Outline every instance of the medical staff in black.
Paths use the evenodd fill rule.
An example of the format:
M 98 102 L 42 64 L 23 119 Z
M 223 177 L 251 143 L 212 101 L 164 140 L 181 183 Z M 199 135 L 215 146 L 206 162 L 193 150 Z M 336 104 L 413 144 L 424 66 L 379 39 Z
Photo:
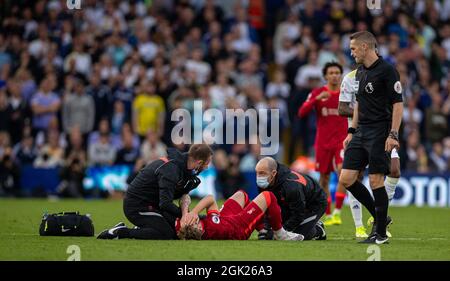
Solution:
M 257 179 L 257 186 L 262 189 L 273 192 L 281 209 L 283 226 L 286 230 L 301 234 L 305 237 L 304 240 L 326 240 L 326 235 L 323 223 L 319 221 L 325 212 L 327 205 L 327 195 L 316 180 L 307 175 L 290 170 L 289 168 L 270 157 L 265 157 L 258 162 L 255 168 Z M 270 230 L 266 228 L 259 229 L 258 239 L 271 239 Z
M 189 213 L 188 208 L 190 201 L 189 192 L 194 189 L 201 183 L 197 176 L 201 171 L 207 168 L 211 160 L 213 152 L 209 146 L 205 144 L 193 144 L 186 154 L 172 148 L 167 149 L 168 157 L 159 159 L 152 162 L 143 167 L 130 183 L 124 201 L 123 208 L 126 218 L 136 226 L 130 230 L 122 221 L 113 227 L 102 232 L 97 238 L 104 239 L 126 238 L 164 240 L 165 239 L 176 239 L 175 228 L 175 220 L 182 217 L 188 223 L 198 220 L 198 216 Z M 174 199 L 180 199 L 180 207 L 174 204 Z

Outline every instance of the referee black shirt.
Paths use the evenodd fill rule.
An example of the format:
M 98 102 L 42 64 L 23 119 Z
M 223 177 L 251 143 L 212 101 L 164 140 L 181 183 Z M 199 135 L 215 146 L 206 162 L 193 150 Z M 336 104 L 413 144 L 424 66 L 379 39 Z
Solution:
M 356 80 L 359 84 L 358 91 L 356 95 L 356 99 L 358 103 L 358 125 L 374 125 L 378 123 L 390 124 L 392 120 L 392 105 L 395 103 L 402 102 L 402 88 L 399 75 L 395 68 L 381 57 L 379 57 L 371 66 L 367 68 L 363 65 L 360 65 L 357 70 L 356 76 Z

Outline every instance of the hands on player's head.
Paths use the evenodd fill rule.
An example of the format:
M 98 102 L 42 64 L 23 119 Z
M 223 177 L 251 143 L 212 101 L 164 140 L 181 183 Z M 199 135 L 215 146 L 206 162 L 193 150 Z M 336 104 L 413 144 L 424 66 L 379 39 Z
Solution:
M 182 225 L 181 227 L 177 234 L 178 238 L 181 240 L 201 240 L 201 239 L 203 232 L 201 225 L 199 222 L 195 222 L 197 223 Z
M 189 225 L 194 224 L 199 222 L 199 219 L 198 214 L 191 212 L 189 212 L 183 216 L 180 221 L 180 225 L 183 227 L 185 225 Z

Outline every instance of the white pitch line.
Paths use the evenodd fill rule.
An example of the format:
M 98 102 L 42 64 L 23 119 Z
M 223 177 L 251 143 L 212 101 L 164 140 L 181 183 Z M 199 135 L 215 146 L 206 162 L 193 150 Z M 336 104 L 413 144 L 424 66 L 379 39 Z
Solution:
M 393 237 L 392 240 L 396 240 L 413 241 L 420 241 L 437 240 L 441 240 L 445 241 L 449 239 L 440 237 L 432 238 L 423 238 L 405 237 Z M 327 240 L 360 240 L 355 238 L 337 237 L 330 237 L 332 238 L 327 238 Z
M 392 240 L 407 241 L 426 241 L 430 240 L 439 241 L 446 241 L 449 239 L 447 238 L 439 237 L 425 238 L 405 237 L 394 237 L 390 239 Z M 361 239 L 357 239 L 352 237 L 328 237 L 327 240 L 346 241 L 361 241 Z M 0 236 L 40 236 L 39 234 L 23 233 L 0 233 Z
M 39 234 L 23 233 L 0 233 L 0 236 L 39 236 Z

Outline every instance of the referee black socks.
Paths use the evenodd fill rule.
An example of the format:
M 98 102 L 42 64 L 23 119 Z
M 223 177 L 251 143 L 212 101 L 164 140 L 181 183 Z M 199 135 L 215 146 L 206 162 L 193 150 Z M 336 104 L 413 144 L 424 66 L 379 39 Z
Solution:
M 375 216 L 377 222 L 376 227 L 376 232 L 383 237 L 386 236 L 386 224 L 388 209 L 389 201 L 387 193 L 385 188 L 384 186 L 373 190 L 373 194 L 375 199 L 375 203 L 376 217 Z
M 347 188 L 347 189 L 361 204 L 365 206 L 372 216 L 376 219 L 375 204 L 373 199 L 368 189 L 359 181 L 354 181 L 356 182 Z

